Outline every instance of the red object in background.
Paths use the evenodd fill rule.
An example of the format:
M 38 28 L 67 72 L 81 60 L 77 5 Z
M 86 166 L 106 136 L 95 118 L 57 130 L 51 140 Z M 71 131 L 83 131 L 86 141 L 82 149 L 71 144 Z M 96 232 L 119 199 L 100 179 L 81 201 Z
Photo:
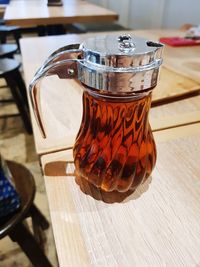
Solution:
M 187 38 L 177 37 L 163 37 L 159 39 L 160 42 L 164 44 L 166 44 L 172 46 L 177 46 L 175 47 L 182 46 L 191 46 L 200 45 L 200 40 L 195 40 Z

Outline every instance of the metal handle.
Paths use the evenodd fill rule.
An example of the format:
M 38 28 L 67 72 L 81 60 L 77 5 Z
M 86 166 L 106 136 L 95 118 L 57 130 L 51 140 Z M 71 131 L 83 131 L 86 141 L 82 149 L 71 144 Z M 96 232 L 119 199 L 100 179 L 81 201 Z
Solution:
M 36 119 L 40 130 L 43 137 L 46 138 L 46 132 L 45 132 L 43 120 L 41 112 L 40 93 L 41 85 L 41 81 L 44 77 L 53 75 L 57 75 L 60 79 L 67 78 L 77 78 L 78 74 L 77 64 L 78 60 L 82 58 L 82 50 L 79 49 L 79 44 L 74 44 L 76 45 L 71 45 L 61 48 L 56 51 L 48 58 L 40 69 L 36 73 L 33 79 L 30 84 L 29 89 L 30 96 L 31 102 Z

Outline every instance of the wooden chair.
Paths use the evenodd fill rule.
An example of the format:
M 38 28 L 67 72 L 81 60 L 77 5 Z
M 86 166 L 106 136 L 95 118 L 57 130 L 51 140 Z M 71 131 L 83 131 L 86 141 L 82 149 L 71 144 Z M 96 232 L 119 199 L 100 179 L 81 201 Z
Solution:
M 13 98 L 17 106 L 27 132 L 31 134 L 32 132 L 32 128 L 30 120 L 28 104 L 26 92 L 26 88 L 20 72 L 19 70 L 20 66 L 20 63 L 13 59 L 7 58 L 2 58 L 4 59 L 0 59 L 0 78 L 4 78 L 6 82 L 11 91 L 12 95 Z
M 20 51 L 20 47 L 19 40 L 21 37 L 21 28 L 18 26 L 14 26 L 0 25 L 0 40 L 2 44 L 5 44 L 7 40 L 7 37 L 10 35 L 12 35 L 15 40 L 18 47 L 19 52 Z
M 20 51 L 20 46 L 19 41 L 23 34 L 30 33 L 36 33 L 39 35 L 37 36 L 42 36 L 46 35 L 46 30 L 44 25 L 33 27 L 27 27 L 11 26 L 5 25 L 5 23 L 3 19 L 0 19 L 0 43 L 3 44 L 7 43 L 7 39 L 10 35 L 14 39 L 17 45 L 19 53 Z
M 35 184 L 34 179 L 31 173 L 25 167 L 20 164 L 11 161 L 7 161 L 8 166 L 13 176 L 16 186 L 16 188 L 20 196 L 21 200 L 21 207 L 19 210 L 3 219 L 0 219 L 0 239 L 8 235 L 14 242 L 17 242 L 27 256 L 35 267 L 50 267 L 52 266 L 48 259 L 44 253 L 42 247 L 38 244 L 42 243 L 42 235 L 43 231 L 49 227 L 49 223 L 33 203 L 35 194 Z M 31 217 L 32 221 L 34 236 L 30 231 L 24 222 L 27 217 Z
M 16 53 L 18 49 L 17 45 L 13 44 L 1 44 L 0 47 L 0 58 L 6 58 L 4 57 L 13 58 L 15 53 Z

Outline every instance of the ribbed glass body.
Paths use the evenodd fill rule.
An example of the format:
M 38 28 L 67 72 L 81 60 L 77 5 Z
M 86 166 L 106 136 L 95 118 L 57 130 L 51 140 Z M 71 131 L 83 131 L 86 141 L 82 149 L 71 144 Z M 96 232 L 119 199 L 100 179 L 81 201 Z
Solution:
M 134 190 L 137 186 L 145 181 L 151 173 L 156 161 L 156 149 L 155 144 L 149 123 L 148 116 L 151 103 L 151 92 L 147 93 L 138 93 L 131 96 L 115 97 L 98 93 L 88 89 L 83 93 L 83 117 L 79 132 L 76 139 L 73 152 L 76 171 L 76 175 L 82 179 L 86 179 L 95 186 L 107 192 L 114 191 L 125 192 L 129 190 Z

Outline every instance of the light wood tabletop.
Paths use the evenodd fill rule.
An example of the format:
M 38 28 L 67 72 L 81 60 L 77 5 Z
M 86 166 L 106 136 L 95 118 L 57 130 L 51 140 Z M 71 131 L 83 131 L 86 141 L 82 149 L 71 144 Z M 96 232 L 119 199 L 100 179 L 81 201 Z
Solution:
M 165 51 L 164 49 L 165 57 L 165 61 L 164 63 L 167 68 L 178 73 L 187 77 L 190 79 L 192 79 L 197 82 L 200 83 L 200 77 L 199 73 L 200 69 L 200 45 L 199 45 L 195 47 L 188 46 L 182 47 L 175 47 L 165 46 Z M 158 37 L 182 37 L 186 36 L 184 31 L 171 30 L 167 30 L 161 29 L 159 30 L 151 30 L 146 33 L 146 36 L 153 39 L 158 39 Z M 138 34 L 143 35 L 142 31 Z
M 41 25 L 62 24 L 94 22 L 106 22 L 117 21 L 118 17 L 117 13 L 102 7 L 95 5 L 83 0 L 63 0 L 63 6 L 47 6 L 47 1 L 43 0 L 11 0 L 9 4 L 6 8 L 4 16 L 5 23 L 8 25 L 29 26 Z
M 74 178 L 74 168 L 71 150 L 48 154 L 41 157 L 54 235 L 60 267 L 69 266 L 75 267 L 104 266 L 142 267 L 149 266 L 169 267 L 199 266 L 200 262 L 199 252 L 200 242 L 200 204 L 199 200 L 200 188 L 200 160 L 199 156 L 200 146 L 200 123 L 189 125 L 161 131 L 154 133 L 157 145 L 158 157 L 156 166 L 150 178 L 132 194 L 102 193 L 87 183 Z
M 82 115 L 82 88 L 79 83 L 72 80 L 60 80 L 56 77 L 49 77 L 43 84 L 41 92 L 42 112 L 45 123 L 45 127 L 47 134 L 47 138 L 43 139 L 40 133 L 30 106 L 32 118 L 33 129 L 35 138 L 36 150 L 39 155 L 68 148 L 73 146 L 74 140 L 79 128 Z M 200 81 L 197 74 L 200 69 L 187 67 L 175 69 L 178 63 L 184 61 L 193 62 L 200 57 L 200 47 L 180 48 L 173 48 L 166 46 L 164 54 L 164 63 L 161 72 L 158 85 L 154 90 L 153 95 L 153 105 L 164 100 L 168 101 L 171 98 L 199 92 L 200 86 Z M 91 34 L 52 36 L 36 38 L 27 38 L 21 40 L 22 61 L 24 69 L 25 80 L 28 88 L 28 86 L 36 71 L 43 63 L 48 56 L 55 50 L 68 44 L 79 43 L 88 37 L 95 34 Z M 190 98 L 167 105 L 152 108 L 150 114 L 151 123 L 155 131 L 162 129 L 197 121 L 200 119 L 199 113 L 200 109 L 200 96 Z M 160 36 L 181 35 L 183 32 L 166 30 L 151 31 L 132 31 L 131 34 L 146 37 L 153 40 L 157 40 Z M 188 77 L 187 71 L 190 71 L 190 77 Z M 172 60 L 174 54 L 178 55 Z

